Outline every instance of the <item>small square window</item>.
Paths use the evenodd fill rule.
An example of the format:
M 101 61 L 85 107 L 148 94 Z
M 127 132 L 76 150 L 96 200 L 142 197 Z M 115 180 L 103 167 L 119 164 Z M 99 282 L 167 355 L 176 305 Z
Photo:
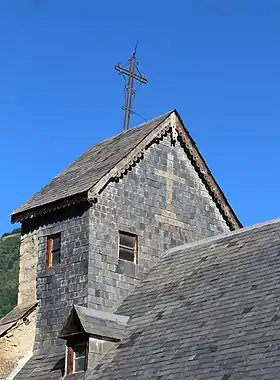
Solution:
M 119 232 L 119 257 L 120 259 L 132 262 L 137 263 L 137 252 L 138 248 L 137 239 L 137 235 L 132 234 L 124 232 Z
M 57 234 L 48 236 L 47 239 L 47 248 L 46 259 L 46 263 L 48 267 L 52 267 L 60 263 L 61 242 L 61 234 L 59 233 Z
M 75 373 L 82 372 L 86 371 L 87 367 L 87 358 L 88 346 L 87 341 L 83 341 L 75 344 L 69 344 L 67 348 L 67 375 L 70 375 Z

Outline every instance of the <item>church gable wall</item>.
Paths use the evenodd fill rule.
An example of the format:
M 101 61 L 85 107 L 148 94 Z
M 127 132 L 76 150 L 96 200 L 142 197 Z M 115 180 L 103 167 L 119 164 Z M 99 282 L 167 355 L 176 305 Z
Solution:
M 88 301 L 89 307 L 98 308 L 104 310 L 114 310 L 128 294 L 132 291 L 144 274 L 155 264 L 168 248 L 228 231 L 230 230 L 187 156 L 178 141 L 173 145 L 169 134 L 158 144 L 154 144 L 146 151 L 143 159 L 117 182 L 110 182 L 90 209 L 89 220 L 90 224 L 89 233 L 90 254 L 89 259 L 89 278 Z M 138 264 L 120 260 L 118 256 L 119 231 L 129 232 L 138 235 Z

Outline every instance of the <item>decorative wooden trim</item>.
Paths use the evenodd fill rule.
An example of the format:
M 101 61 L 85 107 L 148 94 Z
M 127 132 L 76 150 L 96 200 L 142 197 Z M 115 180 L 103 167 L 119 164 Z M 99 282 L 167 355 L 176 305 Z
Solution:
M 191 161 L 216 205 L 219 210 L 220 211 L 231 230 L 242 228 L 242 225 L 238 219 L 233 211 L 221 189 L 213 177 L 211 172 L 203 158 L 200 153 L 195 143 L 181 121 L 180 117 L 175 110 L 174 115 L 174 126 L 178 134 L 178 139 L 189 157 L 191 158 Z
M 11 221 L 12 223 L 21 222 L 28 219 L 32 219 L 39 216 L 44 215 L 51 212 L 59 210 L 63 208 L 77 204 L 83 202 L 88 202 L 88 200 L 87 193 L 82 193 L 75 196 L 65 199 L 59 200 L 55 202 L 47 204 L 43 206 L 39 206 L 36 208 L 32 208 L 29 212 L 28 210 L 18 214 L 12 214 L 11 217 Z
M 88 192 L 88 200 L 91 202 L 96 202 L 99 195 L 111 180 L 117 182 L 133 167 L 143 159 L 146 150 L 150 146 L 155 142 L 161 140 L 163 136 L 167 134 L 167 131 L 171 130 L 171 125 L 169 115 L 167 118 L 147 136 L 125 157 L 113 168 L 96 183 Z

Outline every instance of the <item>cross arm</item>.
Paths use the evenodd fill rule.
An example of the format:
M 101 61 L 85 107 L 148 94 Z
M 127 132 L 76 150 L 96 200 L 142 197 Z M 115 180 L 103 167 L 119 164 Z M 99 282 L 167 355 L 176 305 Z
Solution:
M 137 80 L 141 83 L 146 84 L 148 81 L 146 77 L 142 75 L 139 75 L 124 68 L 120 65 L 116 65 L 115 68 L 119 73 L 132 77 Z

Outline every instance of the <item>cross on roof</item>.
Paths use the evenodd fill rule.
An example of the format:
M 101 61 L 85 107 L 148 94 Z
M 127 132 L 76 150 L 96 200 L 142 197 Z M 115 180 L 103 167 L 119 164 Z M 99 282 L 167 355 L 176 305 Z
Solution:
M 132 111 L 132 107 L 136 92 L 135 87 L 135 80 L 141 84 L 147 84 L 148 80 L 143 74 L 141 74 L 138 68 L 138 63 L 136 59 L 136 47 L 135 50 L 132 55 L 132 56 L 129 60 L 129 67 L 128 69 L 119 64 L 116 65 L 115 68 L 123 77 L 126 83 L 125 86 L 125 104 L 123 108 L 124 112 L 124 117 L 123 130 L 126 130 L 130 128 L 130 122 L 131 114 L 136 112 Z

